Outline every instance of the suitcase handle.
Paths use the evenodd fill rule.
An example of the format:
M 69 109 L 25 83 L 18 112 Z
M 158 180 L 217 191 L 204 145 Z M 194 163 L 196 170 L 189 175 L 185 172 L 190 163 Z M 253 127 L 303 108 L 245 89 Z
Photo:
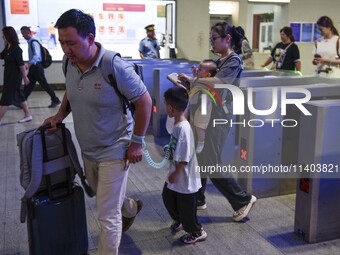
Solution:
M 49 124 L 42 125 L 38 127 L 35 131 L 36 132 L 38 131 L 43 132 L 51 128 L 52 128 L 51 123 L 47 123 Z M 65 127 L 65 124 L 63 123 L 58 123 L 56 124 L 57 128 L 60 128 L 61 126 L 61 128 Z

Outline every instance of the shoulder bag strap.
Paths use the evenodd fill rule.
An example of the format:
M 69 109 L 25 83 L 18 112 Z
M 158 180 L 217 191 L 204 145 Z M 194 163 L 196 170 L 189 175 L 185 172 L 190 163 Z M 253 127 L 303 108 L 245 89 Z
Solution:
M 293 44 L 295 43 L 293 42 L 292 42 L 284 49 L 287 53 L 288 48 Z

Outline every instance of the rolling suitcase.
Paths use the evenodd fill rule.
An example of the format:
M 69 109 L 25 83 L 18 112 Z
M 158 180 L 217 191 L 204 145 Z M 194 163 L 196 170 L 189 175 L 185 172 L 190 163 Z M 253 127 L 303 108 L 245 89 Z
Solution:
M 86 215 L 84 200 L 84 193 L 82 188 L 76 185 L 72 189 L 72 193 L 57 199 L 51 200 L 46 191 L 33 197 L 28 203 L 27 225 L 28 233 L 30 255 L 74 255 L 87 254 L 88 246 L 88 241 Z
M 21 161 L 21 181 L 22 185 L 25 189 L 25 193 L 22 199 L 21 218 L 21 223 L 27 221 L 28 236 L 30 255 L 74 255 L 87 254 L 88 246 L 88 239 L 85 204 L 84 199 L 84 192 L 82 188 L 75 183 L 75 175 L 78 173 L 84 187 L 87 191 L 91 191 L 85 181 L 70 134 L 70 133 L 62 123 L 56 132 L 46 132 L 47 127 L 41 127 L 36 130 L 31 130 L 18 134 L 18 143 L 20 151 Z

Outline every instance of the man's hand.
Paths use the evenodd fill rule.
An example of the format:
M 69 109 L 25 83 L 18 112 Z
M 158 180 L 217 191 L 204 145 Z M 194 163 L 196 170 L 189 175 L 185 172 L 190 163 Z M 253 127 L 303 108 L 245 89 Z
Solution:
M 57 114 L 46 119 L 44 121 L 42 125 L 46 125 L 50 124 L 51 126 L 51 128 L 47 130 L 53 132 L 57 130 L 57 123 L 61 123 L 63 120 L 63 119 L 57 112 Z
M 143 151 L 142 144 L 132 143 L 134 142 L 132 142 L 129 147 L 127 151 L 127 161 L 128 159 L 130 163 L 137 163 L 141 161 L 142 161 L 143 153 Z

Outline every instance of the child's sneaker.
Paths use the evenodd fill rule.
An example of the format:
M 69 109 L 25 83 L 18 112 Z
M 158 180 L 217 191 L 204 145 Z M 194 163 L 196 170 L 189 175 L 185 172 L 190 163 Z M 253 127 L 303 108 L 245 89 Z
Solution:
M 173 232 L 177 232 L 183 229 L 183 228 L 182 224 L 178 221 L 174 221 L 170 227 L 171 231 Z
M 207 208 L 205 201 L 206 200 L 197 200 L 196 206 L 197 210 L 203 210 Z
M 200 232 L 201 233 L 188 233 L 184 235 L 180 238 L 181 241 L 187 244 L 191 244 L 202 241 L 205 241 L 207 237 L 207 233 L 202 228 Z

